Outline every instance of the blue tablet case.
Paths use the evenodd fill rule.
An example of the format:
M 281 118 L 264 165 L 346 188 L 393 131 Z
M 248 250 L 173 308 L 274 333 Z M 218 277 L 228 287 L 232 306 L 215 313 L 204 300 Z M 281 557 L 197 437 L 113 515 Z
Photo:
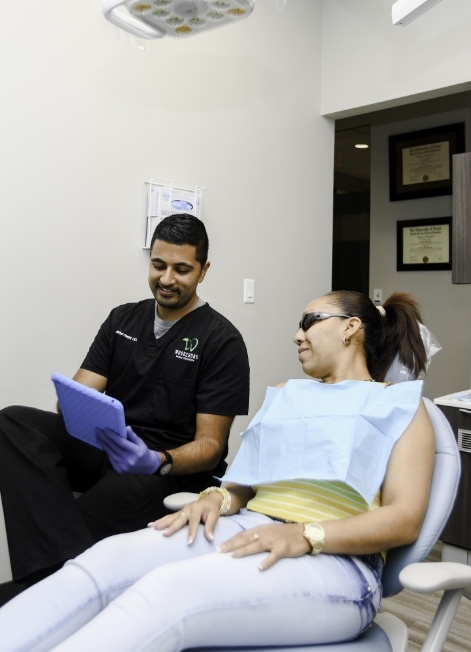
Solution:
M 112 428 L 118 435 L 126 437 L 126 426 L 123 406 L 121 402 L 107 395 L 86 386 L 58 373 L 54 373 L 51 377 L 54 384 L 67 431 L 73 436 L 82 440 L 98 448 L 102 448 L 96 437 L 95 428 Z

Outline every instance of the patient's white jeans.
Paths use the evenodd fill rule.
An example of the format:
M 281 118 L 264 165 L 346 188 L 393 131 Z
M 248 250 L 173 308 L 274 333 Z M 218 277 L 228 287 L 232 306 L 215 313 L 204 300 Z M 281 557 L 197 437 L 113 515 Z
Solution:
M 291 645 L 338 641 L 356 637 L 372 620 L 380 604 L 381 587 L 377 571 L 359 559 L 325 554 L 281 560 L 268 570 L 260 571 L 257 566 L 267 553 L 238 559 L 216 551 L 216 545 L 242 530 L 273 522 L 268 517 L 245 511 L 239 515 L 221 518 L 217 524 L 214 543 L 207 542 L 201 529 L 193 545 L 188 546 L 186 528 L 169 538 L 151 528 L 108 538 L 66 564 L 64 568 L 13 599 L 0 610 L 0 645 L 2 652 L 35 652 L 47 650 L 89 652 L 108 650 L 115 652 L 137 652 L 143 650 L 173 652 L 200 646 Z

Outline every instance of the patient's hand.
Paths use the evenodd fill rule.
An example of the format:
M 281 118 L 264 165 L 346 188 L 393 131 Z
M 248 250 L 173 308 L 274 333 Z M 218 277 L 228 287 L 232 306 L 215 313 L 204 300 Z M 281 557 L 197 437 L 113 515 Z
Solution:
M 262 525 L 242 532 L 230 538 L 218 547 L 219 552 L 231 553 L 233 557 L 238 558 L 260 553 L 266 551 L 270 552 L 259 565 L 259 570 L 265 570 L 271 567 L 281 558 L 302 556 L 310 552 L 311 547 L 303 535 L 304 523 L 294 523 L 292 524 L 284 524 Z
M 188 524 L 188 545 L 192 544 L 197 534 L 199 524 L 204 522 L 204 532 L 205 536 L 208 541 L 213 541 L 214 537 L 214 528 L 220 516 L 219 511 L 221 504 L 221 497 L 219 493 L 215 493 L 189 503 L 176 513 L 167 515 L 155 521 L 148 524 L 149 527 L 162 531 L 165 536 L 170 536 Z

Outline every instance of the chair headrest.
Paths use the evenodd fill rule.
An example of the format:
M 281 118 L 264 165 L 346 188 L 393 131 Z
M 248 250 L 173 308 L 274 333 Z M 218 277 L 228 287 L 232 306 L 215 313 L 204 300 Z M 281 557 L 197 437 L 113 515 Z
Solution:
M 425 374 L 420 375 L 416 374 L 403 363 L 398 354 L 397 353 L 385 377 L 385 381 L 393 384 L 405 381 L 414 380 L 418 378 L 422 378 Z M 432 356 L 439 352 L 442 348 L 438 341 L 427 327 L 419 321 L 419 329 L 425 349 L 427 359 L 426 362 L 426 369 L 428 369 Z

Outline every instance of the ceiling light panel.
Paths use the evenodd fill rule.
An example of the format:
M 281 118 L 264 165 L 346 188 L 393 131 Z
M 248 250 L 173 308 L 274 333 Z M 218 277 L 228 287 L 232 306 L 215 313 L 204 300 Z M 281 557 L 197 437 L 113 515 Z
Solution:
M 165 35 L 180 38 L 195 35 L 203 31 L 232 23 L 250 16 L 253 10 L 254 0 L 125 0 L 116 4 L 124 5 L 131 16 L 139 20 Z

